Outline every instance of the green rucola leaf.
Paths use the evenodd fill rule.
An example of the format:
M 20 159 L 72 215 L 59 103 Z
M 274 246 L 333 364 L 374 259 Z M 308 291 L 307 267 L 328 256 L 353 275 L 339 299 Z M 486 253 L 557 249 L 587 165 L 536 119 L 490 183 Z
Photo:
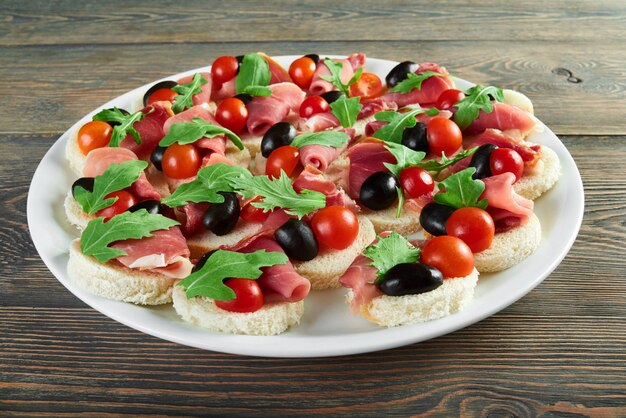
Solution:
M 470 206 L 485 209 L 488 203 L 486 199 L 478 200 L 485 188 L 485 184 L 480 180 L 471 179 L 476 170 L 473 166 L 456 173 L 447 178 L 438 184 L 438 188 L 445 192 L 435 194 L 434 201 L 438 203 L 447 205 L 456 208 L 466 207 Z
M 134 123 L 142 119 L 147 115 L 154 111 L 153 107 L 147 114 L 140 111 L 130 114 L 126 114 L 116 107 L 112 109 L 105 109 L 99 112 L 91 118 L 95 121 L 112 122 L 118 123 L 113 128 L 111 139 L 109 142 L 109 147 L 119 147 L 127 134 L 131 134 L 134 140 L 137 144 L 141 144 L 141 140 L 139 132 L 133 127 Z
M 350 138 L 348 135 L 342 132 L 334 131 L 321 131 L 316 133 L 308 132 L 296 136 L 290 145 L 300 148 L 300 147 L 308 145 L 323 145 L 341 149 Z
M 171 125 L 168 133 L 159 141 L 159 146 L 166 147 L 176 142 L 182 145 L 192 143 L 204 137 L 214 137 L 220 135 L 225 135 L 236 145 L 238 149 L 243 150 L 244 146 L 240 138 L 231 131 L 225 128 L 218 126 L 199 118 L 193 118 L 191 122 L 178 122 Z
M 200 93 L 202 91 L 201 86 L 208 83 L 208 82 L 200 73 L 195 73 L 190 83 L 179 85 L 172 87 L 172 90 L 178 93 L 172 106 L 173 113 L 179 113 L 189 108 L 193 107 L 193 95 Z
M 261 87 L 269 85 L 271 75 L 267 61 L 263 57 L 255 53 L 245 55 L 239 68 L 239 72 L 236 78 L 236 94 L 246 93 L 245 89 L 251 86 L 256 86 Z
M 343 127 L 352 127 L 356 122 L 359 112 L 363 106 L 360 103 L 360 97 L 348 98 L 344 96 L 330 104 L 333 113 L 337 118 Z
M 383 238 L 379 237 L 377 242 L 367 247 L 362 255 L 372 260 L 369 265 L 374 266 L 377 270 L 377 279 L 374 283 L 379 284 L 383 279 L 388 270 L 401 263 L 413 263 L 419 261 L 420 252 L 419 248 L 413 247 L 406 238 L 394 231 L 388 236 Z
M 423 81 L 429 78 L 434 77 L 440 77 L 446 75 L 436 72 L 426 71 L 418 74 L 412 73 L 408 73 L 406 79 L 402 81 L 397 84 L 391 89 L 388 91 L 391 92 L 408 93 L 414 89 L 421 90 L 421 88 Z

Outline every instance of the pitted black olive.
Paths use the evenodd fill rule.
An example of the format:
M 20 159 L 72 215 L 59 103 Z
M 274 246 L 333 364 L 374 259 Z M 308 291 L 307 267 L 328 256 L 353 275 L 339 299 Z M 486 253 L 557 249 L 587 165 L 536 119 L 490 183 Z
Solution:
M 245 55 L 239 55 L 235 57 L 237 61 L 238 65 L 238 67 L 236 71 L 236 75 L 240 74 L 239 73 L 240 68 L 243 62 L 244 56 Z
M 271 127 L 263 136 L 261 144 L 261 152 L 263 157 L 268 158 L 272 151 L 282 146 L 290 145 L 297 133 L 296 128 L 288 122 L 278 122 Z
M 213 250 L 206 252 L 196 263 L 190 272 L 194 273 L 201 269 L 206 263 L 210 257 L 210 256 L 214 254 L 217 250 Z
M 379 286 L 380 290 L 385 294 L 391 296 L 399 296 L 424 293 L 434 290 L 443 284 L 443 276 L 440 270 L 433 267 L 419 263 L 401 263 L 388 270 L 384 276 L 384 280 Z
M 90 177 L 83 177 L 78 179 L 73 183 L 71 188 L 72 194 L 75 198 L 75 189 L 79 186 L 89 192 L 93 192 L 94 184 L 94 178 Z
M 178 85 L 176 81 L 167 80 L 155 84 L 144 94 L 143 101 L 143 105 L 146 106 L 149 98 L 156 90 L 164 88 L 170 89 Z
M 311 228 L 305 222 L 292 218 L 275 231 L 275 236 L 276 242 L 280 245 L 285 252 L 287 256 L 295 260 L 304 261 L 308 261 L 316 257 L 318 253 L 318 244 Z
M 362 203 L 368 208 L 374 210 L 381 210 L 390 207 L 397 199 L 397 191 L 396 189 L 399 185 L 395 177 L 390 172 L 376 172 L 368 177 L 362 184 L 359 196 Z
M 309 58 L 317 65 L 320 59 L 319 55 L 317 54 L 306 54 L 308 55 L 305 55 L 303 56 Z
M 166 147 L 157 146 L 153 151 L 151 155 L 150 160 L 157 170 L 162 171 L 162 162 L 165 150 L 168 148 Z
M 219 236 L 227 234 L 236 226 L 240 213 L 240 204 L 235 193 L 231 192 L 220 192 L 218 193 L 224 197 L 224 202 L 220 203 L 213 203 L 206 211 L 204 215 L 203 222 L 206 229 Z
M 432 202 L 424 206 L 420 214 L 420 218 L 419 220 L 422 227 L 425 231 L 435 236 L 446 235 L 446 222 L 448 218 L 455 210 L 453 207 L 433 202 Z
M 120 122 L 114 121 L 107 121 L 106 123 L 110 125 L 112 127 L 116 127 L 114 126 L 120 125 Z M 122 114 L 126 116 L 130 115 L 130 113 L 126 110 L 121 108 L 117 108 Z M 115 111 L 114 110 L 116 109 L 112 108 L 108 108 L 107 110 Z
M 162 205 L 161 207 L 160 201 L 156 200 L 145 200 L 134 205 L 127 209 L 128 212 L 135 212 L 142 209 L 146 209 L 149 214 L 162 214 L 163 212 Z
M 427 125 L 418 121 L 415 126 L 411 128 L 406 128 L 403 132 L 401 144 L 415 151 L 421 151 L 427 154 L 429 153 L 429 145 L 427 141 Z
M 345 95 L 339 91 L 335 91 L 333 90 L 334 91 L 329 91 L 320 95 L 329 104 L 333 103 L 334 102 Z
M 236 98 L 240 100 L 246 105 L 251 102 L 253 98 L 251 95 L 243 93 L 233 96 Z
M 473 179 L 482 179 L 486 177 L 490 177 L 492 174 L 490 166 L 490 156 L 493 150 L 499 148 L 493 144 L 482 144 L 476 151 L 472 156 L 469 166 L 477 168 L 475 172 L 472 176 Z
M 418 68 L 417 64 L 411 61 L 403 61 L 394 67 L 388 74 L 385 78 L 386 83 L 389 88 L 394 87 L 400 82 L 406 79 L 409 73 L 413 73 Z

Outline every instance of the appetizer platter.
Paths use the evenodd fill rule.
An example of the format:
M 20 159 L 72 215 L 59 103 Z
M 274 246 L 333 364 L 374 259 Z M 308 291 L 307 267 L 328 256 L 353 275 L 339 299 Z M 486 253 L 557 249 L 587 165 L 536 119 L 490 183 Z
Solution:
M 93 308 L 126 325 L 161 338 L 195 347 L 237 354 L 285 357 L 307 357 L 352 354 L 390 348 L 439 336 L 481 320 L 518 300 L 548 276 L 566 255 L 580 228 L 583 210 L 582 182 L 574 161 L 558 138 L 533 115 L 532 103 L 521 93 L 496 87 L 475 85 L 455 77 L 435 63 L 395 62 L 373 59 L 357 52 L 347 57 L 315 54 L 279 57 L 253 53 L 237 57 L 219 57 L 213 64 L 150 83 L 114 99 L 81 119 L 50 148 L 34 175 L 28 198 L 28 221 L 33 241 L 44 262 L 63 285 Z

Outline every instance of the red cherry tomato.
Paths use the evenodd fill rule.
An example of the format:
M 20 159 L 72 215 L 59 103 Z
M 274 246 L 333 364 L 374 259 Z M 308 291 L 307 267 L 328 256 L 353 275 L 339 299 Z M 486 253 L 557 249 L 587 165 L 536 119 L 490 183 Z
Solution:
M 382 82 L 380 78 L 375 74 L 367 72 L 363 72 L 360 77 L 355 83 L 351 85 L 349 90 L 352 97 L 359 96 L 365 99 L 374 98 L 381 94 L 382 90 Z
M 150 105 L 156 102 L 161 101 L 166 101 L 173 102 L 178 93 L 168 88 L 160 88 L 153 92 L 150 96 L 147 101 L 147 105 Z
M 294 83 L 304 90 L 307 90 L 312 82 L 313 76 L 316 70 L 316 64 L 311 58 L 307 57 L 301 57 L 292 62 L 289 68 L 289 74 Z
M 438 98 L 436 102 L 436 108 L 440 110 L 447 110 L 454 106 L 457 102 L 463 99 L 465 95 L 461 90 L 453 89 L 449 89 L 442 92 Z
M 225 82 L 229 81 L 235 77 L 239 68 L 239 64 L 235 56 L 221 56 L 216 59 L 213 63 L 211 69 L 212 80 L 218 88 Z
M 175 143 L 169 146 L 168 146 L 163 155 L 162 164 L 163 172 L 169 177 L 176 179 L 185 179 L 196 175 L 201 165 L 201 159 L 198 150 L 191 144 L 182 145 Z
M 232 312 L 256 312 L 263 306 L 264 300 L 259 284 L 254 280 L 239 278 L 230 278 L 223 283 L 235 292 L 236 298 L 232 300 L 222 301 L 215 300 L 215 305 L 224 310 Z
M 243 101 L 237 98 L 227 98 L 220 103 L 216 109 L 215 118 L 219 124 L 237 134 L 241 132 L 245 128 L 248 117 L 248 111 Z
M 464 241 L 470 248 L 473 253 L 477 253 L 490 248 L 494 238 L 495 231 L 495 227 L 493 219 L 489 213 L 482 209 L 475 207 L 464 207 L 458 209 L 452 213 L 446 222 L 446 230 L 448 235 L 457 237 Z
M 519 153 L 512 149 L 506 148 L 498 148 L 493 150 L 490 156 L 490 165 L 493 176 L 506 172 L 510 172 L 514 174 L 516 178 L 516 182 L 522 177 L 524 168 L 524 162 Z
M 293 175 L 300 162 L 300 157 L 299 148 L 292 146 L 283 146 L 273 150 L 267 160 L 265 173 L 271 178 L 279 178 L 281 169 L 290 177 Z
M 462 277 L 469 275 L 473 271 L 474 265 L 474 258 L 471 249 L 459 238 L 446 235 L 438 236 L 428 241 L 422 250 L 420 259 L 422 263 L 436 268 L 440 270 L 445 278 Z
M 91 121 L 82 126 L 79 130 L 77 137 L 78 145 L 83 154 L 87 155 L 91 150 L 108 146 L 112 135 L 113 128 L 108 123 L 100 121 Z
M 315 114 L 329 111 L 330 107 L 328 103 L 325 99 L 320 96 L 310 96 L 303 101 L 299 109 L 299 113 L 301 117 L 308 118 Z
M 348 248 L 357 239 L 359 232 L 359 223 L 354 213 L 350 210 L 341 206 L 328 206 L 317 211 L 311 220 L 311 227 L 318 241 L 330 248 L 341 250 Z
M 403 191 L 411 198 L 417 198 L 434 190 L 434 182 L 432 176 L 424 169 L 417 167 L 408 167 L 400 172 L 400 181 Z
M 266 221 L 269 216 L 271 212 L 264 212 L 263 209 L 253 206 L 252 203 L 256 202 L 261 200 L 261 197 L 256 197 L 242 206 L 240 214 L 241 218 L 248 222 L 254 222 L 258 223 Z
M 137 203 L 137 202 L 133 195 L 127 191 L 123 190 L 118 191 L 107 194 L 106 198 L 118 198 L 111 206 L 100 210 L 95 213 L 96 217 L 104 217 L 106 222 L 107 221 L 114 216 L 120 214 L 124 212 L 129 208 Z
M 460 128 L 451 120 L 440 117 L 435 117 L 430 120 L 427 125 L 427 140 L 431 153 L 438 158 L 441 157 L 442 151 L 448 157 L 458 150 L 462 143 L 462 134 Z

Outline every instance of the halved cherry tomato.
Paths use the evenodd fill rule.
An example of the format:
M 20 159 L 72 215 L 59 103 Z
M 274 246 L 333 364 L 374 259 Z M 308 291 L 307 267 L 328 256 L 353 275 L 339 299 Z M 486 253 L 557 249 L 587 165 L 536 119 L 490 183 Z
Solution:
M 274 150 L 267 159 L 265 173 L 271 178 L 279 178 L 281 169 L 286 172 L 287 176 L 291 177 L 300 163 L 300 156 L 299 149 L 294 146 L 283 146 Z
M 434 190 L 434 182 L 432 176 L 424 169 L 417 167 L 409 167 L 404 169 L 400 173 L 400 181 L 403 191 L 411 198 L 417 198 Z
M 449 89 L 442 92 L 438 98 L 436 102 L 436 108 L 440 110 L 447 110 L 454 106 L 457 102 L 463 99 L 465 95 L 461 90 L 453 89 Z
M 316 64 L 311 58 L 307 57 L 301 57 L 292 62 L 289 68 L 289 74 L 294 83 L 300 87 L 301 89 L 306 90 L 309 88 L 316 70 Z
M 113 128 L 108 123 L 101 121 L 91 121 L 82 126 L 79 130 L 77 137 L 78 145 L 83 154 L 87 155 L 91 150 L 108 146 L 112 135 Z
M 166 101 L 173 102 L 178 94 L 174 91 L 168 88 L 160 88 L 153 92 L 150 96 L 147 101 L 147 105 L 150 105 L 156 102 L 161 101 Z
M 243 205 L 241 209 L 240 216 L 243 219 L 248 222 L 256 222 L 258 223 L 266 221 L 269 216 L 271 212 L 264 212 L 263 209 L 253 206 L 252 203 L 260 201 L 262 197 L 256 197 Z
M 243 101 L 237 98 L 227 98 L 220 103 L 216 109 L 215 118 L 219 124 L 237 134 L 241 132 L 245 128 L 248 117 L 248 111 Z
M 118 198 L 111 206 L 100 210 L 95 213 L 96 217 L 104 217 L 106 222 L 107 221 L 114 216 L 122 213 L 137 203 L 135 198 L 130 192 L 123 190 L 118 191 L 107 194 L 106 198 Z
M 315 114 L 329 111 L 330 107 L 328 103 L 325 99 L 320 96 L 310 96 L 303 101 L 300 107 L 299 112 L 300 116 L 304 118 L 308 118 Z
M 475 207 L 464 207 L 458 209 L 452 213 L 446 222 L 446 228 L 447 234 L 461 239 L 469 246 L 473 253 L 477 253 L 490 248 L 494 238 L 495 231 L 495 227 L 493 219 L 489 213 L 482 209 Z
M 359 223 L 354 213 L 350 210 L 341 206 L 328 206 L 317 211 L 311 220 L 311 227 L 318 241 L 330 248 L 341 250 L 348 248 L 357 239 L 359 232 Z
M 222 301 L 215 300 L 215 305 L 224 310 L 232 312 L 256 312 L 263 306 L 264 300 L 260 287 L 255 280 L 239 278 L 230 278 L 223 283 L 235 292 L 236 298 L 232 300 Z
M 380 78 L 375 74 L 367 72 L 363 72 L 360 77 L 355 83 L 350 86 L 350 96 L 354 97 L 356 96 L 360 96 L 365 99 L 374 98 L 381 94 L 382 90 L 382 82 Z
M 239 68 L 239 64 L 235 56 L 221 56 L 216 59 L 213 63 L 211 69 L 211 73 L 213 82 L 215 83 L 217 88 L 221 87 L 222 84 L 234 78 L 236 75 Z
M 493 175 L 497 175 L 506 172 L 510 172 L 514 174 L 516 178 L 516 182 L 522 177 L 524 168 L 524 162 L 519 153 L 512 149 L 506 148 L 498 148 L 493 150 L 490 156 L 490 167 Z
M 462 134 L 460 128 L 452 120 L 441 117 L 434 117 L 427 123 L 427 140 L 431 154 L 438 158 L 441 157 L 442 151 L 448 157 L 458 150 L 462 143 Z
M 163 171 L 167 176 L 176 179 L 185 179 L 196 175 L 201 165 L 201 159 L 198 150 L 191 144 L 180 145 L 179 143 L 175 143 L 169 146 L 168 146 L 163 155 L 162 163 L 161 163 Z
M 440 270 L 445 278 L 462 277 L 469 275 L 473 271 L 474 265 L 474 257 L 470 248 L 459 238 L 446 235 L 431 238 L 426 244 L 422 250 L 420 259 L 421 263 L 434 267 Z

